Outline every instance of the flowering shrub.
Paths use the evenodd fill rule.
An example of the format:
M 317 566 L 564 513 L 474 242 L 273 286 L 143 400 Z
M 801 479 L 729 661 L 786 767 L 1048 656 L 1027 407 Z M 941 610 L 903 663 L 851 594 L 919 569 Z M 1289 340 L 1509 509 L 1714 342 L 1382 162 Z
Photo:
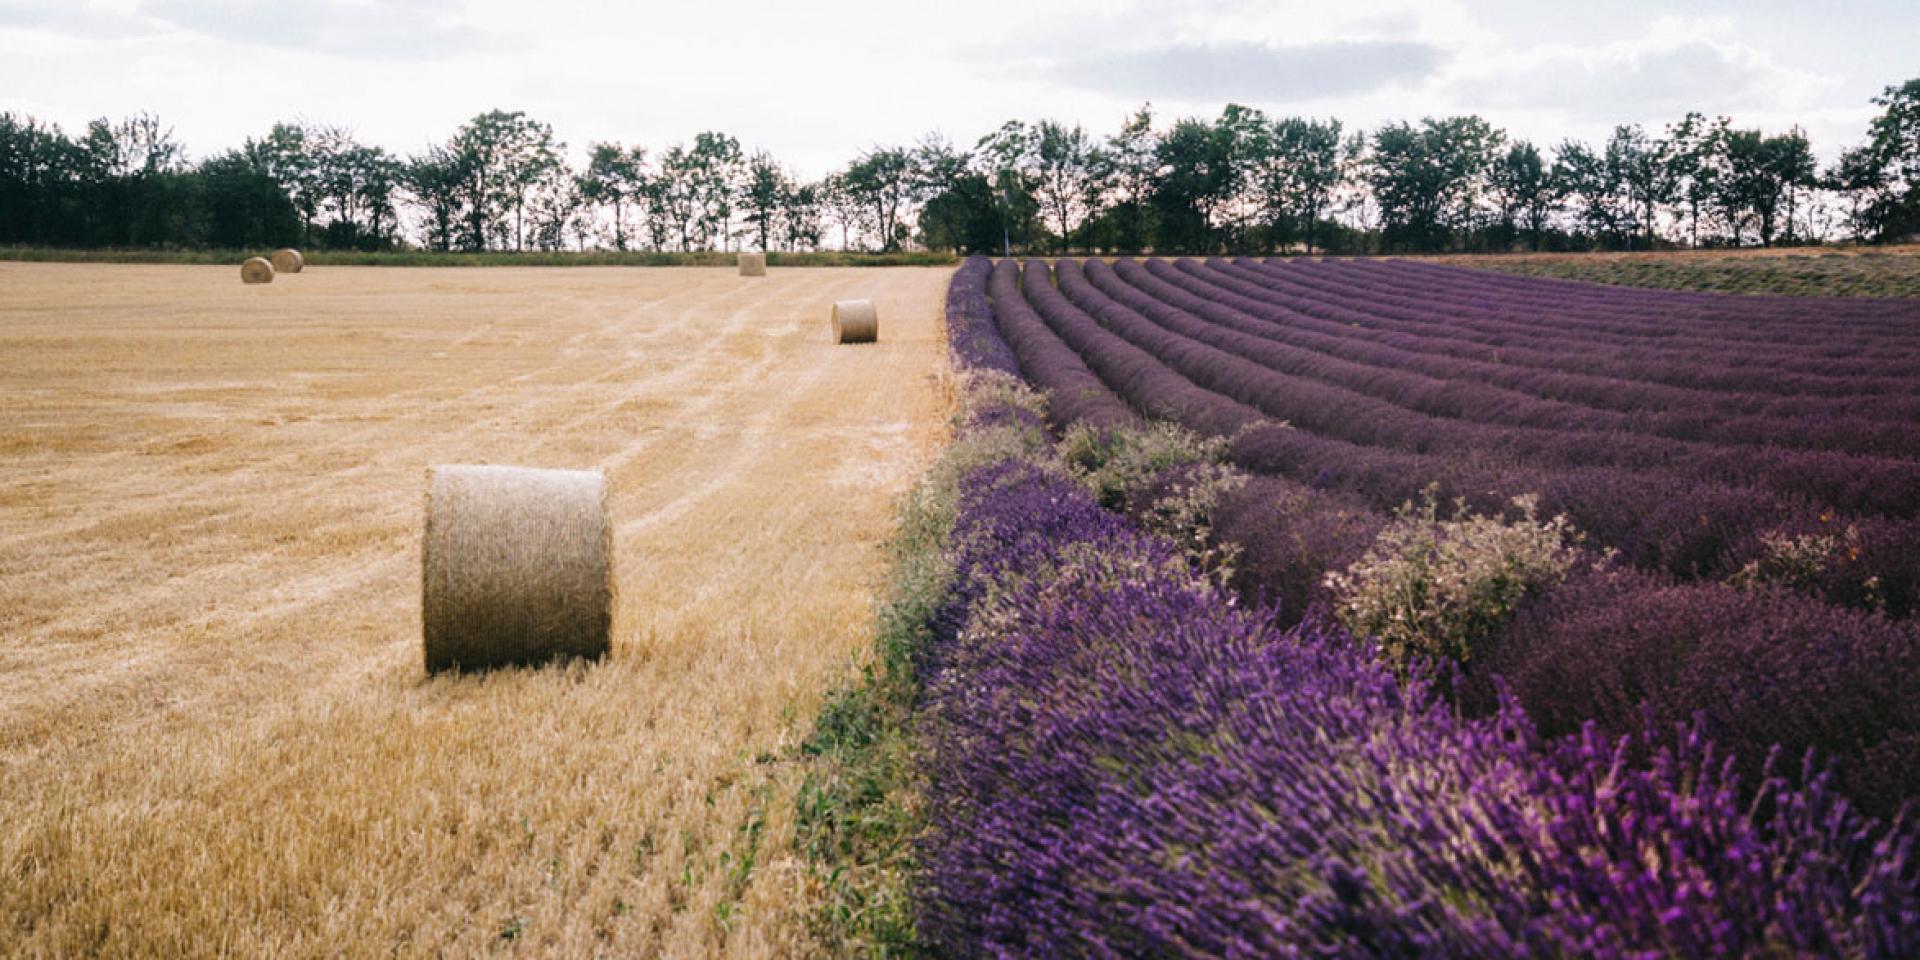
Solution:
M 1177 543 L 1195 566 L 1230 578 L 1238 546 L 1212 538 L 1212 518 L 1223 498 L 1246 483 L 1246 475 L 1222 462 L 1227 442 L 1220 438 L 1205 438 L 1168 422 L 1156 421 L 1141 427 L 1097 430 L 1078 423 L 1063 433 L 1058 451 L 1070 470 L 1088 487 L 1102 506 L 1127 513 L 1151 532 L 1160 534 Z
M 1452 519 L 1440 519 L 1438 499 L 1430 492 L 1418 508 L 1409 502 L 1380 533 L 1373 547 L 1355 565 L 1327 574 L 1327 585 L 1336 594 L 1336 615 L 1351 632 L 1378 640 L 1384 654 L 1401 667 L 1417 659 L 1442 657 L 1463 662 L 1470 660 L 1475 642 L 1502 624 L 1526 595 L 1559 582 L 1582 556 L 1574 546 L 1581 538 L 1561 515 L 1541 522 L 1536 498 L 1516 497 L 1517 520 L 1469 513 L 1459 504 Z

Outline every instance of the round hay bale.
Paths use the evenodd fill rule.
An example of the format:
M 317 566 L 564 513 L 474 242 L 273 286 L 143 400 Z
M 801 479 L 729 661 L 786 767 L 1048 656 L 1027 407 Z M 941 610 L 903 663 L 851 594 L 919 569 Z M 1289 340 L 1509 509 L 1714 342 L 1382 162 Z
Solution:
M 304 267 L 304 257 L 298 250 L 288 248 L 275 251 L 271 255 L 271 262 L 277 273 L 301 273 Z
M 836 343 L 851 343 L 872 342 L 877 340 L 878 320 L 876 307 L 870 299 L 837 301 L 833 306 L 832 313 L 833 336 Z
M 609 650 L 613 596 L 611 530 L 605 506 L 606 484 L 600 472 L 477 465 L 440 465 L 429 470 L 423 552 L 422 605 L 424 658 L 428 672 L 536 664 L 566 657 L 599 658 Z
M 762 277 L 766 275 L 766 257 L 764 253 L 755 253 L 743 252 L 738 255 L 738 263 L 739 275 L 747 277 Z
M 276 270 L 268 260 L 258 257 L 252 257 L 243 262 L 241 272 L 242 281 L 247 284 L 256 284 L 271 283 L 274 279 Z

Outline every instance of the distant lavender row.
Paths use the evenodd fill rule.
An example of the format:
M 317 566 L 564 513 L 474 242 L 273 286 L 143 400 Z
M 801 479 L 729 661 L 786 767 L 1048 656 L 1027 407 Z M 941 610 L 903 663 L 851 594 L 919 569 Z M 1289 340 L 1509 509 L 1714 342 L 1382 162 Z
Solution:
M 1920 507 L 1920 464 L 1910 460 L 1681 440 L 1578 420 L 1579 409 L 1496 392 L 1464 374 L 1444 381 L 1418 372 L 1318 360 L 1302 351 L 1199 316 L 1206 309 L 1196 298 L 1165 290 L 1167 299 L 1183 299 L 1181 310 L 1118 282 L 1088 285 L 1086 277 L 1100 278 L 1109 269 L 1102 263 L 1058 265 L 1060 291 L 1074 305 L 1111 330 L 1152 353 L 1197 384 L 1251 405 L 1303 428 L 1363 444 L 1419 452 L 1442 450 L 1544 466 L 1621 466 L 1805 493 L 1839 509 L 1907 516 Z M 1463 402 L 1487 417 L 1528 420 L 1539 425 L 1498 424 L 1446 415 Z
M 1559 329 L 1583 331 L 1596 339 L 1652 345 L 1711 337 L 1717 342 L 1734 341 L 1761 345 L 1823 343 L 1830 337 L 1845 343 L 1914 343 L 1920 335 L 1912 326 L 1920 308 L 1907 301 L 1744 297 L 1641 290 L 1586 284 L 1556 289 L 1522 277 L 1517 285 L 1506 278 L 1490 285 L 1480 271 L 1401 260 L 1293 262 L 1244 260 L 1276 279 L 1340 294 L 1346 291 L 1372 303 L 1420 308 L 1443 306 L 1467 316 L 1501 317 L 1524 311 Z
M 1405 333 L 1316 318 L 1258 298 L 1258 286 L 1237 278 L 1228 265 L 1119 261 L 1115 266 L 1125 281 L 1145 291 L 1174 291 L 1234 315 L 1238 329 L 1308 350 L 1362 363 L 1402 368 L 1444 378 L 1467 378 L 1548 401 L 1654 417 L 1741 421 L 1749 419 L 1794 429 L 1798 420 L 1816 425 L 1844 420 L 1869 420 L 1876 429 L 1914 429 L 1911 420 L 1920 416 L 1920 398 L 1901 399 L 1882 396 L 1783 396 L 1771 393 L 1710 390 L 1595 373 L 1589 368 L 1607 365 L 1591 359 L 1571 360 L 1566 351 L 1541 349 L 1546 335 L 1529 338 L 1514 336 L 1499 346 L 1472 344 L 1448 335 L 1453 332 L 1431 322 L 1427 333 Z M 1615 373 L 1631 367 L 1613 362 Z
M 1357 329 L 1425 335 L 1447 352 L 1476 351 L 1485 358 L 1497 347 L 1500 362 L 1594 374 L 1712 392 L 1813 396 L 1873 395 L 1891 391 L 1911 396 L 1916 388 L 1911 377 L 1881 375 L 1846 364 L 1826 363 L 1823 369 L 1798 371 L 1777 369 L 1773 359 L 1779 352 L 1765 348 L 1744 352 L 1726 342 L 1704 355 L 1663 356 L 1660 352 L 1597 344 L 1581 334 L 1544 320 L 1538 312 L 1513 307 L 1496 323 L 1476 321 L 1429 308 L 1387 310 L 1366 305 L 1363 291 L 1353 290 L 1351 300 L 1336 289 L 1317 289 L 1301 285 L 1276 268 L 1222 263 L 1203 265 L 1182 260 L 1175 265 L 1214 281 L 1223 275 L 1250 285 L 1237 291 L 1286 310 L 1296 317 L 1305 316 Z M 1820 366 L 1819 359 L 1802 359 L 1799 363 Z

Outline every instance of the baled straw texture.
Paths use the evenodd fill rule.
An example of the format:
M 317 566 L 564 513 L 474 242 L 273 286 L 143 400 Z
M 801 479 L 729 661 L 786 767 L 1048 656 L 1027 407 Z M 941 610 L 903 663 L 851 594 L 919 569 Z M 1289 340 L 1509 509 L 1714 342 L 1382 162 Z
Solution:
M 254 257 L 243 261 L 241 273 L 243 283 L 251 284 L 272 283 L 276 272 L 272 264 L 264 258 Z
M 430 469 L 423 551 L 423 646 L 427 671 L 533 664 L 566 657 L 598 658 L 608 651 L 613 597 L 611 533 L 605 506 L 606 485 L 601 473 L 500 466 L 444 465 Z
M 271 261 L 276 273 L 300 273 L 304 267 L 304 257 L 297 249 L 285 248 L 276 251 L 271 254 Z
M 752 252 L 743 252 L 738 255 L 738 266 L 740 276 L 759 277 L 766 275 L 766 257 L 764 253 Z
M 872 300 L 842 300 L 835 303 L 832 310 L 832 324 L 835 343 L 873 342 L 877 340 L 878 326 L 877 310 Z

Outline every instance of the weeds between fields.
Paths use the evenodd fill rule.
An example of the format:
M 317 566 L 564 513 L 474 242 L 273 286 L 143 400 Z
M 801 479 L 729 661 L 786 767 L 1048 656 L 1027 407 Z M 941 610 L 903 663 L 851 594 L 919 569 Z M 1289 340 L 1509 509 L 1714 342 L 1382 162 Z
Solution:
M 558 267 L 595 266 L 734 266 L 738 253 L 726 252 L 679 253 L 626 251 L 470 252 L 401 251 L 368 252 L 352 251 L 315 251 L 304 254 L 308 266 L 472 267 L 525 266 Z M 212 265 L 235 265 L 260 251 L 133 249 L 82 250 L 32 247 L 0 247 L 0 261 Z M 949 266 L 957 261 L 951 254 L 930 252 L 879 254 L 822 251 L 798 253 L 770 253 L 767 257 L 769 267 L 822 267 Z
M 1736 252 L 1714 253 L 1664 252 L 1624 255 L 1597 254 L 1443 257 L 1448 263 L 1509 273 L 1629 286 L 1679 290 L 1816 297 L 1847 296 L 1882 297 L 1920 297 L 1920 247 L 1853 252 L 1827 251 L 1816 253 Z

